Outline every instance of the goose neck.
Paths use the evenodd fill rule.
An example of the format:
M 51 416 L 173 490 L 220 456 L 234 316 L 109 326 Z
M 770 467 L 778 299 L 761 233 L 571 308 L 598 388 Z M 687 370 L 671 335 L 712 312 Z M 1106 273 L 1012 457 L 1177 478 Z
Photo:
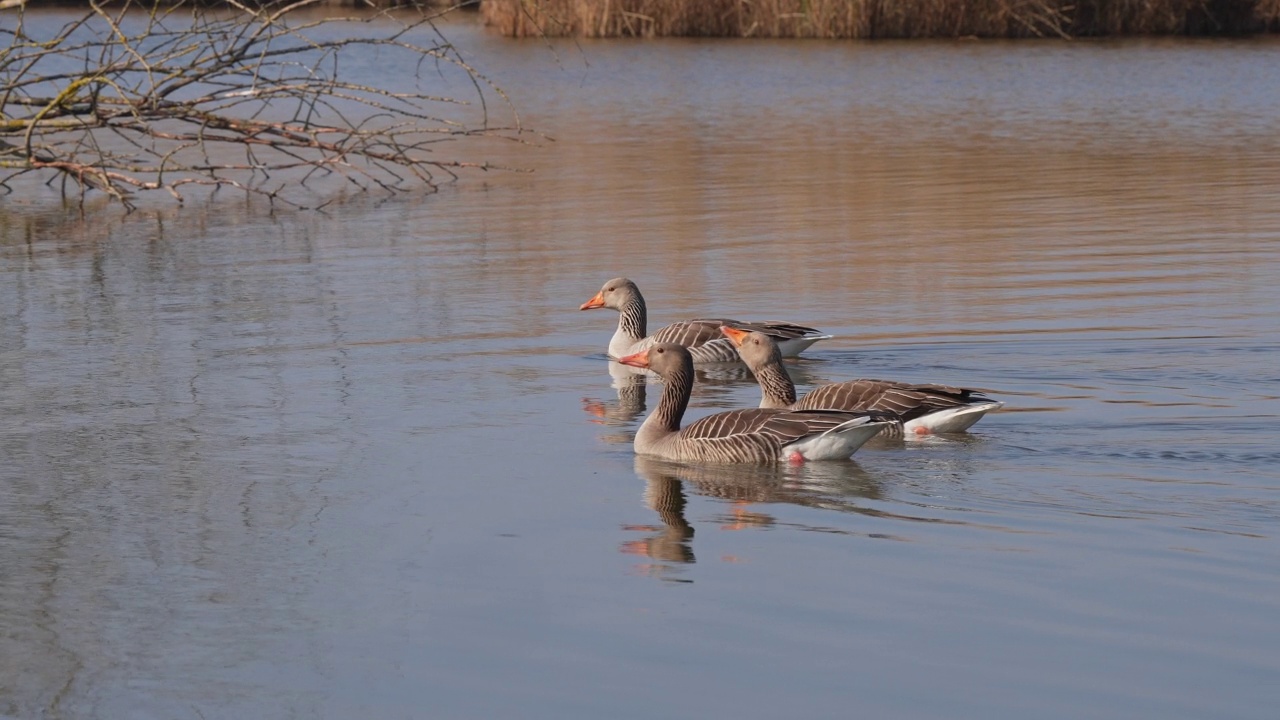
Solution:
M 619 331 L 625 335 L 634 342 L 643 339 L 647 334 L 647 310 L 643 298 L 637 295 L 626 301 L 620 308 Z
M 762 392 L 761 408 L 784 408 L 788 407 L 796 402 L 795 386 L 781 362 L 775 361 L 753 369 Z

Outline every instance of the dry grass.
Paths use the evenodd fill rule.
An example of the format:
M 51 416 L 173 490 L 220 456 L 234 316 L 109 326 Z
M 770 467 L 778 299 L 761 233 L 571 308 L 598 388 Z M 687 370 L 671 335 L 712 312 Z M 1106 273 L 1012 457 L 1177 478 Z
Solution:
M 1032 37 L 1155 34 L 1240 34 L 1280 31 L 1280 0 L 482 0 L 481 11 L 487 23 L 509 36 L 645 37 L 682 36 L 812 38 Z

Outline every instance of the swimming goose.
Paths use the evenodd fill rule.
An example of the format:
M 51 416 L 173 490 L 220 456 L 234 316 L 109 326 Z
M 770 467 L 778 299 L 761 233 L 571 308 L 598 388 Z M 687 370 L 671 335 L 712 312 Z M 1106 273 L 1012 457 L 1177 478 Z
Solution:
M 829 384 L 818 387 L 797 400 L 794 385 L 781 361 L 782 357 L 776 344 L 767 334 L 726 326 L 720 329 L 734 344 L 742 359 L 756 376 L 762 391 L 761 408 L 780 408 L 796 410 L 826 408 L 853 411 L 884 411 L 896 415 L 901 419 L 890 432 L 920 435 L 960 432 L 968 429 L 988 412 L 1002 407 L 1004 403 L 990 400 L 978 391 L 934 384 L 911 384 L 899 382 L 864 379 Z
M 869 439 L 892 423 L 879 413 L 820 410 L 795 411 L 758 408 L 735 410 L 709 415 L 681 428 L 680 423 L 690 398 L 694 376 L 692 355 L 688 349 L 675 343 L 664 342 L 619 359 L 622 364 L 651 370 L 663 378 L 664 388 L 658 406 L 645 419 L 638 430 L 634 442 L 635 452 L 680 461 L 764 463 L 783 461 L 802 463 L 806 460 L 846 459 Z
M 719 328 L 725 324 L 770 334 L 778 342 L 784 357 L 796 356 L 815 342 L 833 337 L 811 327 L 779 322 L 741 322 L 724 319 L 696 319 L 670 324 L 647 336 L 647 308 L 643 297 L 634 282 L 626 278 L 615 278 L 605 283 L 596 295 L 580 306 L 580 310 L 607 308 L 619 311 L 620 315 L 617 329 L 608 346 L 608 353 L 611 359 L 633 354 L 662 342 L 672 342 L 690 348 L 695 363 L 725 362 L 738 362 L 739 358 L 733 345 L 720 333 Z

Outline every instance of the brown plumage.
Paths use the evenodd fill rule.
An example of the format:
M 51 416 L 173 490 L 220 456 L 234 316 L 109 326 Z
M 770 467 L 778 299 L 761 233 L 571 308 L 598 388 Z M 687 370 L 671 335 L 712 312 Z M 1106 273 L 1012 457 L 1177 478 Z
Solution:
M 897 430 L 920 434 L 935 432 L 957 432 L 967 429 L 987 412 L 1003 407 L 1003 403 L 991 400 L 979 391 L 937 384 L 917 384 L 869 379 L 852 380 L 820 386 L 797 400 L 794 386 L 782 362 L 776 343 L 767 335 L 745 329 L 726 326 L 721 330 L 734 344 L 740 356 L 756 376 L 762 391 L 761 408 L 783 408 L 795 410 L 824 408 L 857 411 L 878 411 L 893 414 L 898 420 Z
M 619 359 L 619 363 L 652 370 L 664 380 L 664 389 L 657 408 L 646 418 L 637 432 L 634 444 L 637 453 L 685 461 L 767 463 L 785 459 L 793 461 L 846 458 L 889 423 L 889 419 L 877 413 L 841 411 L 824 409 L 795 411 L 759 408 L 736 410 L 718 413 L 700 419 L 682 428 L 680 424 L 691 394 L 694 374 L 692 358 L 688 349 L 673 343 L 660 343 L 648 349 Z
M 617 358 L 636 353 L 660 343 L 674 343 L 689 348 L 695 363 L 722 362 L 738 362 L 738 356 L 732 344 L 720 333 L 720 327 L 726 325 L 746 328 L 767 334 L 779 344 L 784 356 L 795 356 L 815 342 L 832 337 L 813 328 L 786 322 L 744 322 L 721 318 L 705 318 L 677 322 L 659 329 L 651 335 L 647 334 L 647 306 L 636 284 L 627 278 L 615 278 L 605 283 L 597 294 L 580 306 L 580 310 L 607 308 L 618 310 L 620 314 L 618 327 L 610 342 L 608 350 L 610 357 Z

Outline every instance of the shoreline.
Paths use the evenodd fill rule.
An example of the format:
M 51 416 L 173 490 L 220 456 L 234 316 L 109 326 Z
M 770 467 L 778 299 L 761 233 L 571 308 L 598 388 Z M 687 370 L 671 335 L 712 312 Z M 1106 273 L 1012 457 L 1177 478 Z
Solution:
M 812 0 L 778 0 L 750 3 L 734 0 L 483 0 L 479 9 L 485 24 L 507 37 L 623 38 L 695 37 L 795 39 L 1008 39 L 1163 36 L 1236 37 L 1280 32 L 1280 2 L 1217 0 L 1154 0 L 1145 4 L 1118 0 Z

